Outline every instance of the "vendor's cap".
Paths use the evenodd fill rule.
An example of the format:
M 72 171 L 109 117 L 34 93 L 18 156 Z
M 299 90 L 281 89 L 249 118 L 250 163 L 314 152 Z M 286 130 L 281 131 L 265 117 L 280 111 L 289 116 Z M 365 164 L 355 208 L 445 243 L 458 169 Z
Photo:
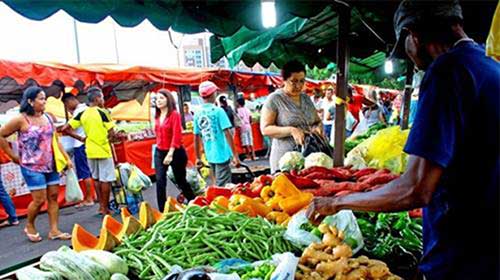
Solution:
M 204 98 L 211 96 L 214 93 L 219 89 L 213 82 L 209 81 L 203 81 L 199 86 L 199 92 L 201 97 Z
M 403 0 L 394 15 L 394 27 L 397 40 L 391 54 L 391 58 L 406 58 L 405 47 L 405 39 L 408 34 L 407 27 L 409 26 L 416 25 L 442 18 L 443 19 L 457 17 L 455 18 L 463 19 L 462 10 L 457 0 L 438 0 L 434 1 L 422 0 Z

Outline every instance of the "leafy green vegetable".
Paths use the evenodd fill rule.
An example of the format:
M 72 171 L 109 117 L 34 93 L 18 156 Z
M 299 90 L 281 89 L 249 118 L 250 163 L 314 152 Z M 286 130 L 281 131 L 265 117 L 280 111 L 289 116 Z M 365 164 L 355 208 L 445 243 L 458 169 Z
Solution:
M 422 243 L 422 232 L 421 219 L 410 219 L 408 212 L 394 213 L 361 213 L 356 213 L 358 224 L 363 234 L 365 245 L 360 254 L 373 258 L 379 259 L 387 263 L 393 272 L 401 276 L 406 279 L 405 275 L 410 275 L 411 271 L 415 270 L 422 253 L 423 246 Z

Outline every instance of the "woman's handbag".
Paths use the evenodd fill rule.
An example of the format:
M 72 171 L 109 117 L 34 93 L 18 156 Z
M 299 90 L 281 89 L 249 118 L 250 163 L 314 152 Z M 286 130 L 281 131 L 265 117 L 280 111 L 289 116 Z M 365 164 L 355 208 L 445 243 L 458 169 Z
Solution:
M 59 146 L 59 143 L 57 133 L 54 131 L 52 139 L 52 147 L 54 155 L 54 159 L 57 172 L 60 173 L 65 170 L 68 164 L 67 160 L 66 159 Z

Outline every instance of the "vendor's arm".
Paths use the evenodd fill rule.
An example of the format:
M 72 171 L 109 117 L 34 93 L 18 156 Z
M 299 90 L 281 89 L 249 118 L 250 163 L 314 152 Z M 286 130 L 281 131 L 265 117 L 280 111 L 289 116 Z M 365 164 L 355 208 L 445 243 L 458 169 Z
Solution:
M 338 197 L 332 197 L 316 198 L 309 208 L 307 213 L 311 219 L 317 214 L 324 216 L 333 214 L 343 209 L 349 209 L 359 211 L 392 212 L 409 210 L 425 206 L 429 203 L 436 188 L 443 172 L 443 168 L 433 162 L 417 156 L 410 156 L 407 170 L 400 178 L 393 181 L 380 188 L 370 192 L 359 193 Z
M 11 158 L 13 162 L 18 163 L 19 163 L 19 156 L 15 155 L 8 142 L 6 139 L 8 137 L 21 129 L 22 124 L 24 120 L 23 121 L 24 118 L 20 115 L 11 120 L 6 124 L 4 126 L 0 127 L 0 149 L 1 149 Z
M 410 156 L 406 172 L 399 178 L 379 189 L 367 193 L 353 194 L 342 197 L 329 199 L 331 201 L 319 201 L 317 198 L 308 210 L 309 217 L 314 217 L 316 211 L 323 215 L 329 213 L 333 213 L 341 209 L 349 209 L 365 211 L 382 211 L 387 212 L 405 210 L 425 206 L 430 202 L 444 171 L 452 162 L 459 140 L 458 136 L 461 130 L 460 106 L 455 102 L 453 97 L 461 94 L 461 90 L 454 81 L 459 79 L 458 72 L 454 72 L 458 67 L 447 67 L 429 70 L 421 84 L 421 99 L 418 106 L 418 111 L 404 150 Z

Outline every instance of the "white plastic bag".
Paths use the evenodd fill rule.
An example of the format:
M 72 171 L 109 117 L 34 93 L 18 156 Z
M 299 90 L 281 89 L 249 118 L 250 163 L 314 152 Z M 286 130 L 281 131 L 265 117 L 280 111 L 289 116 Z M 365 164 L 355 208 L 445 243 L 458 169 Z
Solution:
M 68 169 L 66 172 L 66 185 L 65 198 L 66 202 L 75 202 L 82 201 L 84 198 L 83 194 L 80 188 L 80 186 L 78 182 L 78 179 L 74 171 L 74 169 Z
M 271 276 L 271 280 L 294 280 L 297 267 L 299 262 L 299 258 L 295 257 L 293 253 L 288 252 L 286 253 L 273 255 L 272 258 L 274 263 L 278 264 L 275 270 Z
M 284 234 L 284 238 L 290 241 L 295 244 L 300 245 L 307 247 L 312 243 L 317 242 L 315 243 L 321 242 L 321 239 L 317 236 L 305 230 L 301 229 L 301 226 L 309 222 L 304 210 L 295 214 L 291 219 L 288 224 L 286 232 Z
M 343 231 L 345 237 L 343 241 L 352 247 L 353 254 L 356 254 L 364 245 L 363 237 L 356 218 L 351 210 L 341 210 L 336 214 L 332 216 L 328 216 L 324 219 L 322 223 L 334 226 L 339 230 Z
M 351 246 L 354 254 L 358 252 L 364 245 L 363 237 L 356 218 L 351 210 L 343 210 L 332 216 L 328 216 L 321 222 L 330 225 L 331 225 L 344 232 L 344 242 Z M 314 242 L 321 242 L 321 239 L 312 233 L 300 228 L 302 225 L 308 222 L 305 211 L 301 211 L 294 215 L 288 224 L 287 229 L 284 235 L 284 238 L 298 245 L 307 246 Z

